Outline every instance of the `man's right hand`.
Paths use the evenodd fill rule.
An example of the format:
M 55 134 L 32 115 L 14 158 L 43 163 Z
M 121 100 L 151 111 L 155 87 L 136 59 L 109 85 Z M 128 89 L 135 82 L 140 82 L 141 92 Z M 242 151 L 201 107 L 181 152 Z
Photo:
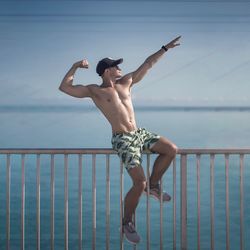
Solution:
M 79 61 L 75 63 L 74 64 L 73 66 L 77 68 L 87 68 L 85 69 L 89 68 L 89 64 L 87 60 L 85 59 L 80 61 Z

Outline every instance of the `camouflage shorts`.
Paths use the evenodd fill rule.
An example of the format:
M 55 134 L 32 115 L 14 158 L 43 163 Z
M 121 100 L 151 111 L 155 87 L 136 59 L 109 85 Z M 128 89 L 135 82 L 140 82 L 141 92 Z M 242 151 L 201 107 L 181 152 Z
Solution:
M 138 130 L 126 133 L 117 133 L 113 134 L 111 142 L 114 150 L 116 150 L 126 169 L 129 170 L 134 167 L 142 164 L 142 151 L 147 151 L 151 152 L 150 148 L 151 149 L 155 143 L 159 140 L 160 136 L 156 134 L 152 133 L 148 131 L 144 128 L 139 128 Z

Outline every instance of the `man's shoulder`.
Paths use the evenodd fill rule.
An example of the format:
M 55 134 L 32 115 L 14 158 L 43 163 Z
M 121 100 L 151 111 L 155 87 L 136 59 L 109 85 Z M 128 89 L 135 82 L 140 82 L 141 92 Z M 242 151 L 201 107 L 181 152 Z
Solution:
M 96 84 L 90 84 L 86 86 L 88 90 L 91 94 L 92 96 L 98 93 L 98 92 L 100 88 L 100 86 Z
M 91 84 L 87 85 L 87 87 L 92 88 L 96 88 L 101 87 L 99 85 L 95 84 Z
M 88 90 L 94 90 L 92 91 L 100 89 L 100 86 L 96 84 L 90 84 L 86 86 L 90 89 Z
M 132 75 L 133 74 L 129 73 L 125 75 L 120 78 L 117 82 L 118 84 L 127 85 L 131 85 L 132 81 Z

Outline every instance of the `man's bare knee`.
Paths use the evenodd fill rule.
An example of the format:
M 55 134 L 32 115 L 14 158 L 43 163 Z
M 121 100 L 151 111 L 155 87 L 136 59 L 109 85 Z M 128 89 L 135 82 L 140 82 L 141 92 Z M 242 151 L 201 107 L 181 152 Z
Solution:
M 174 159 L 177 153 L 178 149 L 176 145 L 171 143 L 171 144 L 166 145 L 163 150 L 164 151 L 159 154 L 166 155 L 168 157 L 172 157 L 170 158 Z
M 165 155 L 163 156 L 169 157 L 173 159 L 174 159 L 177 153 L 178 149 L 176 145 L 167 139 L 163 137 L 160 137 L 160 138 L 152 148 L 152 151 L 156 153 L 159 153 L 161 155 Z
M 142 180 L 137 180 L 133 182 L 133 186 L 137 189 L 139 190 L 137 191 L 144 192 L 142 191 L 146 188 L 147 184 L 146 186 L 146 180 L 144 179 L 140 179 Z
M 142 192 L 146 187 L 146 178 L 142 167 L 140 166 L 136 166 L 132 168 L 128 172 L 132 179 L 133 183 L 133 185 L 137 190 Z
M 174 159 L 177 153 L 178 149 L 178 147 L 174 144 L 173 143 L 170 147 L 168 154 L 170 157 Z

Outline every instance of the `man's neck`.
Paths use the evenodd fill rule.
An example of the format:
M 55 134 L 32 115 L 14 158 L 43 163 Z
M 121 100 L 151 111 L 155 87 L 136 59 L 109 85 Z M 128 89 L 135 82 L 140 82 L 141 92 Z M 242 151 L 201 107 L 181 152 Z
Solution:
M 114 78 L 115 79 L 109 78 L 105 78 L 107 79 L 103 78 L 103 84 L 102 82 L 101 86 L 106 87 L 112 87 L 113 88 L 117 80 Z

